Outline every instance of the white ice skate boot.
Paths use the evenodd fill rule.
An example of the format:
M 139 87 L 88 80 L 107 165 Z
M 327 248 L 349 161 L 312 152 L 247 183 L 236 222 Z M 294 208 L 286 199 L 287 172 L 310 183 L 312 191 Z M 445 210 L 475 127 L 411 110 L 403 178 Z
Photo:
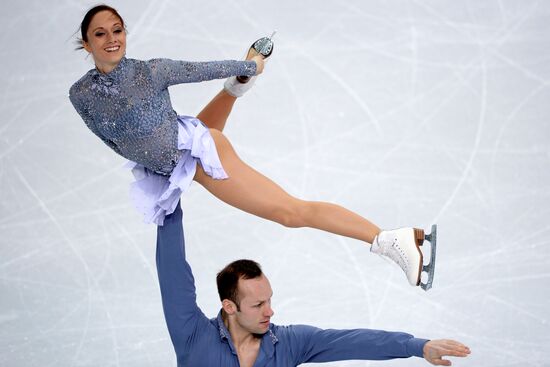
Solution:
M 229 94 L 236 98 L 241 97 L 253 86 L 257 76 L 250 77 L 246 76 L 234 76 L 227 79 L 224 84 L 224 90 Z M 246 60 L 250 59 L 255 55 L 260 54 L 266 59 L 272 54 L 274 45 L 272 39 L 275 33 L 275 32 L 269 37 L 264 37 L 259 39 L 252 44 L 247 54 Z
M 239 82 L 235 76 L 232 76 L 227 79 L 224 84 L 224 89 L 227 93 L 236 98 L 241 97 L 253 86 L 257 76 L 250 77 L 247 83 L 243 83 Z
M 409 228 L 402 228 L 394 230 L 383 231 L 375 238 L 371 247 L 371 252 L 384 256 L 392 260 L 399 265 L 406 275 L 410 284 L 413 286 L 421 285 L 424 290 L 428 290 L 432 285 L 435 266 L 436 236 L 436 231 L 437 227 L 433 225 L 431 234 L 425 236 L 423 229 Z M 431 257 L 430 264 L 423 266 L 423 255 L 420 249 L 425 239 L 431 242 Z M 421 272 L 425 270 L 428 274 L 428 279 L 427 283 L 421 283 Z

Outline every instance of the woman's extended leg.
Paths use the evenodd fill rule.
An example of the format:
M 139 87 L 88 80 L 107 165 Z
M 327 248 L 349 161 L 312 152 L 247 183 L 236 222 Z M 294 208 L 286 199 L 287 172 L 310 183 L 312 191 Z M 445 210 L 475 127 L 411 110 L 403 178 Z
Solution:
M 225 86 L 201 111 L 196 117 L 203 122 L 207 126 L 212 129 L 223 131 L 227 120 L 235 103 L 237 98 L 226 91 L 227 86 Z M 254 49 L 250 48 L 245 59 L 245 60 L 249 60 L 257 54 L 257 53 Z M 241 95 L 253 86 L 253 80 L 250 80 L 247 84 L 246 88 L 241 88 L 241 93 L 236 95 Z M 228 90 L 232 90 L 231 86 Z
M 224 90 L 221 90 L 203 109 L 197 116 L 197 118 L 206 124 L 210 128 L 222 131 L 224 128 L 229 115 L 237 98 L 232 96 Z
M 226 180 L 215 180 L 205 174 L 201 167 L 197 164 L 197 172 L 194 179 L 221 200 L 237 208 L 250 213 L 276 222 L 288 227 L 311 227 L 371 243 L 380 231 L 378 227 L 364 218 L 338 205 L 322 202 L 305 201 L 292 197 L 276 184 L 246 164 L 239 158 L 228 140 L 221 132 L 211 129 L 219 157 L 226 172 L 230 178 Z

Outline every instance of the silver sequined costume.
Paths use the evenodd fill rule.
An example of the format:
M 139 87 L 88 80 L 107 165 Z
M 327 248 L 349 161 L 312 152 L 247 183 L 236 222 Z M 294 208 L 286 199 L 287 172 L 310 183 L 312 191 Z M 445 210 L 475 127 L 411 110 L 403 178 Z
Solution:
M 256 72 L 256 65 L 254 61 L 228 61 L 198 62 L 176 61 L 168 59 L 154 59 L 147 61 L 123 58 L 114 70 L 104 75 L 93 68 L 70 88 L 70 100 L 77 111 L 94 134 L 117 153 L 130 160 L 138 163 L 152 171 L 164 175 L 169 175 L 176 165 L 181 154 L 177 146 L 178 127 L 177 116 L 171 105 L 168 87 L 175 84 L 197 82 L 240 75 L 253 76 Z

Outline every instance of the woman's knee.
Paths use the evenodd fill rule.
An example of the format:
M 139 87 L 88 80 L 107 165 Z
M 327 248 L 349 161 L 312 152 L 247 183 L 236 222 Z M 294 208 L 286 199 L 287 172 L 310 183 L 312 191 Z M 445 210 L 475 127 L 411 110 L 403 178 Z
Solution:
M 213 128 L 209 128 L 210 135 L 211 135 L 216 144 L 217 144 L 222 141 L 227 139 L 226 138 L 221 131 Z
M 216 129 L 210 128 L 209 130 L 212 137 L 214 141 L 218 155 L 219 155 L 221 159 L 223 157 L 221 156 L 226 154 L 226 152 L 234 151 L 229 140 L 228 139 L 222 132 Z
M 286 227 L 293 228 L 297 228 L 304 227 L 308 225 L 308 221 L 309 213 L 312 211 L 308 202 L 295 199 L 291 204 L 284 207 L 276 210 L 274 220 L 278 223 Z

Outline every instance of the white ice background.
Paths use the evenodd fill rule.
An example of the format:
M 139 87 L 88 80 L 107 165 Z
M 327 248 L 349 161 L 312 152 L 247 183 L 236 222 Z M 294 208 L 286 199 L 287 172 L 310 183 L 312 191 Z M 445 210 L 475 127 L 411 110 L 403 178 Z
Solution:
M 131 1 L 111 1 L 128 23 L 128 57 L 143 59 L 162 57 L 189 60 L 241 59 L 252 40 L 277 30 L 274 54 L 254 89 L 238 102 L 225 131 L 243 159 L 300 198 L 336 202 L 362 214 L 384 228 L 439 225 L 437 270 L 433 289 L 427 293 L 409 286 L 399 268 L 370 253 L 365 244 L 319 231 L 288 228 L 248 215 L 218 201 L 196 183 L 183 199 L 188 257 L 196 278 L 199 305 L 212 317 L 219 309 L 214 279 L 217 270 L 236 258 L 254 258 L 262 264 L 274 287 L 275 324 L 304 323 L 329 328 L 375 328 L 406 331 L 423 338 L 456 338 L 472 347 L 469 359 L 454 361 L 456 366 L 549 366 L 550 260 L 550 2 L 529 0 L 303 1 L 282 0 L 264 1 Z M 88 130 L 67 99 L 69 86 L 94 65 L 83 51 L 74 51 L 75 32 L 92 1 L 30 1 L 3 1 L 0 14 L 0 262 L 0 366 L 175 366 L 175 358 L 163 317 L 154 261 L 155 226 L 143 224 L 127 197 L 131 174 L 122 167 L 126 161 L 112 152 Z M 195 115 L 221 88 L 223 80 L 171 87 L 172 103 L 179 114 Z M 389 362 L 340 361 L 326 366 L 428 366 L 425 361 L 416 358 Z

